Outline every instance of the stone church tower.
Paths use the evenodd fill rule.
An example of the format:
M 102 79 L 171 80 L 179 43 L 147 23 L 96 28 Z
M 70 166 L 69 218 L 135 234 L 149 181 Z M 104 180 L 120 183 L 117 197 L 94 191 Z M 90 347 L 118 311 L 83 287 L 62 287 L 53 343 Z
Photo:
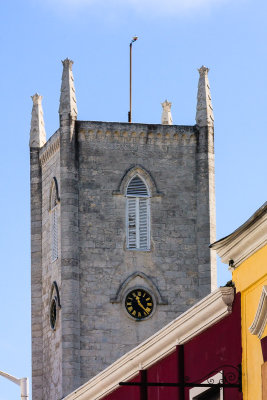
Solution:
M 196 120 L 196 125 L 190 126 L 171 125 L 170 103 L 164 102 L 163 124 L 115 123 L 78 120 L 71 59 L 63 60 L 63 71 L 59 111 L 60 127 L 47 142 L 39 94 L 34 94 L 30 139 L 31 175 L 31 245 L 32 279 L 32 336 L 33 400 L 54 400 L 62 398 L 183 312 L 216 287 L 216 264 L 208 245 L 215 240 L 213 119 L 207 67 L 200 68 Z

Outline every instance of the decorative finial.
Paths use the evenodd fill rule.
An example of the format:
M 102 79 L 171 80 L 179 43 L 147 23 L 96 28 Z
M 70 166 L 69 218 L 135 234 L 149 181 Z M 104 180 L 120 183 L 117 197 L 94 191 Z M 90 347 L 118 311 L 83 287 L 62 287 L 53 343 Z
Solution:
M 202 67 L 198 69 L 200 76 L 205 76 L 203 75 L 208 74 L 209 70 L 210 69 L 204 66 L 202 66 Z
M 75 118 L 77 117 L 77 108 L 75 90 L 74 84 L 74 80 L 72 70 L 73 61 L 67 58 L 62 61 L 63 67 L 62 79 L 61 90 L 60 100 L 59 113 L 60 115 L 67 114 Z
M 172 103 L 167 101 L 167 99 L 162 103 L 161 104 L 163 109 L 162 112 L 161 123 L 164 125 L 172 125 L 173 123 L 171 112 L 171 109 Z
M 72 66 L 74 62 L 68 58 L 65 58 L 67 59 L 61 61 L 63 65 L 63 67 L 68 68 L 71 70 L 72 70 Z
M 42 96 L 37 93 L 32 96 L 31 97 L 33 101 L 32 114 L 31 122 L 30 139 L 30 147 L 37 147 L 39 148 L 43 146 L 46 142 L 46 135 L 43 116 L 42 103 Z
M 197 100 L 196 121 L 197 125 L 201 127 L 206 126 L 213 126 L 214 124 L 213 108 L 212 107 L 210 89 L 208 77 L 209 68 L 202 66 L 199 70 L 199 78 L 198 89 Z

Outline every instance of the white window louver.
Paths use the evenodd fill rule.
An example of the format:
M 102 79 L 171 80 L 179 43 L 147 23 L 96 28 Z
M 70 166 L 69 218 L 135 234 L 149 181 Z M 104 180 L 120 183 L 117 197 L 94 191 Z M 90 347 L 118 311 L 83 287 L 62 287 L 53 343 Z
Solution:
M 136 237 L 136 199 L 134 198 L 129 198 L 128 200 L 127 198 L 128 206 L 128 248 L 133 249 L 135 249 L 137 244 Z
M 130 182 L 127 189 L 127 196 L 131 195 L 136 196 L 148 196 L 148 191 L 146 186 L 144 182 L 137 176 L 135 176 Z
M 145 250 L 149 250 L 150 246 L 149 229 L 149 199 L 148 190 L 145 184 L 142 179 L 136 176 L 130 182 L 127 189 L 127 248 L 130 249 Z

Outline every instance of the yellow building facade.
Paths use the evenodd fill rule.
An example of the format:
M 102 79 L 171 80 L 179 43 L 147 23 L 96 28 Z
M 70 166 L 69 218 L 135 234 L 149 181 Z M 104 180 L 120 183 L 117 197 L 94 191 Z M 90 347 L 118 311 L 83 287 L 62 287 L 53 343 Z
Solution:
M 221 258 L 222 262 L 227 263 L 232 271 L 232 279 L 237 291 L 241 293 L 241 319 L 242 341 L 242 376 L 243 400 L 267 400 L 267 201 L 251 218 L 230 235 L 218 241 L 211 245 Z

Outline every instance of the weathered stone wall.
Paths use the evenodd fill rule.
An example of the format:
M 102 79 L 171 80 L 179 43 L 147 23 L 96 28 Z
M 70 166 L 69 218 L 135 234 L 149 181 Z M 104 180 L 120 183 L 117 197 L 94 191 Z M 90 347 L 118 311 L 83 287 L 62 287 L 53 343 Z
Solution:
M 61 187 L 61 280 L 62 285 L 61 288 L 62 310 L 61 314 L 62 330 L 62 390 L 64 396 L 75 389 L 80 386 L 80 300 L 79 296 L 80 292 L 79 285 L 80 280 L 79 261 L 79 247 L 78 202 L 78 159 L 75 130 L 75 120 L 67 113 L 60 116 L 60 165 Z
M 79 165 L 79 237 L 80 259 L 80 297 L 81 377 L 84 382 L 136 345 L 169 322 L 210 292 L 211 284 L 210 250 L 209 251 L 210 236 L 209 173 L 208 146 L 210 132 L 205 129 L 201 135 L 195 127 L 87 122 L 77 122 Z M 157 188 L 151 186 L 151 250 L 147 252 L 126 250 L 125 192 L 119 186 L 127 170 L 135 166 L 140 166 L 151 176 Z M 155 293 L 156 287 L 166 304 L 158 304 L 152 316 L 145 321 L 135 321 L 124 311 L 123 294 L 134 286 L 142 286 Z M 144 273 L 149 279 L 138 276 L 128 282 L 122 291 L 119 302 L 111 302 L 124 281 L 137 271 Z
M 33 255 L 32 267 L 33 275 L 33 400 L 62 398 L 81 384 L 172 320 L 210 292 L 215 265 L 211 259 L 209 247 L 210 240 L 215 231 L 214 208 L 213 129 L 204 127 L 112 123 L 75 121 L 67 116 L 61 117 L 61 127 L 40 150 L 33 154 L 32 169 L 32 226 L 39 229 L 32 231 Z M 125 191 L 129 180 L 136 172 L 145 179 L 150 191 L 151 225 L 151 251 L 126 250 L 126 202 Z M 134 287 L 143 287 L 151 293 L 156 304 L 152 316 L 142 321 L 133 320 L 124 309 L 124 299 L 127 292 Z M 51 215 L 49 208 L 51 185 L 55 176 L 58 183 L 60 201 L 58 205 L 58 259 L 51 263 Z M 49 317 L 51 289 L 54 280 L 58 284 L 62 307 L 58 312 L 58 319 L 55 332 L 51 329 Z
M 30 148 L 30 171 L 31 193 L 31 323 L 32 345 L 32 390 L 36 399 L 42 399 L 43 381 L 43 341 L 42 318 L 42 190 L 41 169 L 39 159 L 39 148 Z
M 42 327 L 43 335 L 42 352 L 44 369 L 43 370 L 43 391 L 41 399 L 57 399 L 62 397 L 62 351 L 61 344 L 62 340 L 61 315 L 59 311 L 55 330 L 51 329 L 49 314 L 50 314 L 51 292 L 53 282 L 56 281 L 60 290 L 61 287 L 61 246 L 60 223 L 60 202 L 57 206 L 58 238 L 58 259 L 52 262 L 51 243 L 51 233 L 52 217 L 50 207 L 50 197 L 53 178 L 56 178 L 60 195 L 61 186 L 60 181 L 60 161 L 59 138 L 59 131 L 48 141 L 45 147 L 41 150 L 40 157 L 42 169 Z M 38 396 L 33 398 L 39 399 Z

